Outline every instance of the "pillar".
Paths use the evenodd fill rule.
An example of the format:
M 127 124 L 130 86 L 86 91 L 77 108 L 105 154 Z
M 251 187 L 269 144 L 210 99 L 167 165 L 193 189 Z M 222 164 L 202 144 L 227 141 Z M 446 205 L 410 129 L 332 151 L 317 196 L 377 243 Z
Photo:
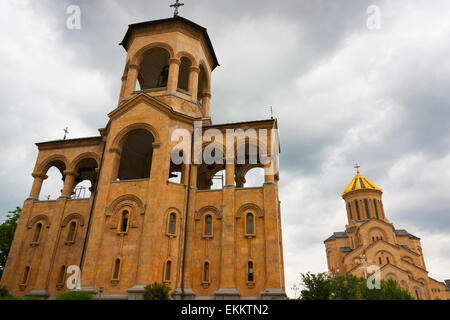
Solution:
M 274 161 L 271 159 L 268 164 L 264 165 L 264 171 L 265 179 L 265 183 L 273 184 L 275 183 L 274 166 Z
M 204 112 L 205 116 L 209 116 L 210 114 L 210 103 L 211 95 L 209 92 L 206 92 L 202 93 L 202 108 Z
M 227 163 L 225 167 L 226 174 L 225 185 L 226 186 L 234 186 L 235 178 L 235 164 L 233 163 Z
M 172 58 L 170 59 L 169 60 L 169 73 L 168 78 L 167 91 L 170 92 L 175 93 L 177 89 L 178 85 L 179 72 L 179 68 L 181 63 L 180 59 Z
M 198 86 L 198 79 L 200 70 L 198 67 L 192 66 L 191 66 L 189 70 L 190 70 L 189 79 L 189 93 L 191 94 L 193 102 L 197 100 Z
M 64 183 L 64 185 L 61 196 L 59 197 L 64 198 L 70 198 L 72 194 L 75 187 L 75 178 L 77 177 L 77 173 L 73 172 L 75 171 L 70 171 L 66 170 L 63 172 L 65 176 Z
M 31 175 L 35 178 L 34 179 L 31 191 L 28 199 L 26 200 L 37 200 L 39 199 L 39 195 L 42 187 L 43 181 L 48 178 L 48 176 L 44 174 L 38 173 L 34 173 Z
M 137 81 L 139 72 L 139 66 L 135 65 L 136 64 L 131 64 L 128 68 L 128 73 L 126 78 L 124 94 L 123 98 L 129 98 L 131 95 L 133 91 L 135 91 Z

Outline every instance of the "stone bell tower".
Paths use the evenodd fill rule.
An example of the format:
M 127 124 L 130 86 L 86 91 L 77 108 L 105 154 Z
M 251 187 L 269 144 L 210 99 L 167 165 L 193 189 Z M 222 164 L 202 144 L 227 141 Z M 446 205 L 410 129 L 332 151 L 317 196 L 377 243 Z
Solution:
M 173 299 L 285 299 L 280 205 L 278 195 L 278 173 L 274 168 L 278 161 L 277 119 L 213 125 L 210 115 L 211 73 L 219 65 L 206 29 L 187 19 L 176 17 L 130 25 L 121 44 L 127 52 L 118 105 L 108 114 L 109 120 L 105 128 L 99 129 L 100 136 L 38 143 L 39 154 L 33 174 L 34 182 L 30 196 L 25 202 L 2 282 L 15 295 L 38 295 L 44 297 L 54 297 L 67 290 L 67 279 L 74 265 L 81 268 L 81 289 L 97 295 L 101 287 L 103 299 L 141 299 L 145 286 L 156 281 L 170 287 Z M 214 143 L 221 147 L 215 153 L 216 162 L 174 162 L 171 156 L 180 141 L 171 138 L 178 129 L 187 134 L 187 153 L 192 153 L 193 145 L 191 141 L 194 131 L 200 136 L 214 136 Z M 54 201 L 40 199 L 40 190 L 50 167 L 55 167 L 60 171 L 64 181 L 61 197 Z M 87 198 L 74 197 L 74 189 L 79 181 L 91 180 L 92 194 Z M 246 175 L 253 170 L 261 170 L 263 179 L 258 186 L 246 187 Z M 239 145 L 234 137 L 226 139 L 226 133 L 238 130 L 244 133 L 244 145 Z M 242 152 L 244 161 L 239 164 L 234 156 L 225 158 L 224 149 Z M 256 161 L 250 162 L 250 149 L 258 150 Z M 198 144 L 202 155 L 210 146 L 207 142 Z M 219 177 L 221 184 L 218 188 L 213 186 Z M 270 162 L 261 161 L 263 153 Z

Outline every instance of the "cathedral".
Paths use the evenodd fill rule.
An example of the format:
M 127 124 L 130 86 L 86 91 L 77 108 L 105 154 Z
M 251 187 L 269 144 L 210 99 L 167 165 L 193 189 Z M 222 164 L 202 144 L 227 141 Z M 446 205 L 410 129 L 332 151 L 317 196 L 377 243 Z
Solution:
M 440 282 L 428 276 L 421 245 L 420 239 L 403 229 L 396 229 L 392 223 L 386 218 L 382 200 L 382 190 L 370 181 L 359 172 L 359 166 L 355 166 L 357 173 L 342 194 L 346 207 L 348 222 L 343 232 L 336 232 L 324 241 L 329 271 L 332 274 L 341 274 L 350 273 L 359 277 L 366 277 L 375 273 L 382 279 L 394 279 L 404 289 L 408 291 L 414 299 L 429 300 L 445 300 L 450 299 L 450 280 Z
M 108 115 L 109 121 L 97 136 L 37 143 L 38 155 L 32 175 L 34 179 L 29 196 L 25 201 L 1 283 L 15 296 L 35 296 L 53 298 L 66 291 L 70 276 L 79 269 L 76 288 L 106 299 L 141 299 L 145 286 L 154 282 L 163 283 L 170 288 L 172 299 L 286 299 L 285 289 L 277 163 L 279 150 L 277 120 L 272 118 L 258 121 L 214 124 L 210 116 L 211 74 L 219 64 L 207 31 L 204 27 L 175 14 L 173 18 L 130 24 L 121 44 L 127 53 L 118 103 Z M 44 199 L 40 193 L 50 168 L 58 168 L 63 180 L 61 194 L 56 200 Z M 263 171 L 261 185 L 246 187 L 246 175 L 253 169 Z M 212 156 L 217 161 L 175 161 L 174 153 L 187 160 L 198 157 L 195 148 Z M 80 196 L 76 185 L 87 180 L 91 185 L 89 197 Z M 187 136 L 205 137 L 199 142 L 187 137 L 181 147 L 179 139 Z M 230 139 L 229 131 L 243 133 L 243 139 L 239 133 Z M 235 161 L 238 154 L 242 154 L 243 162 Z M 259 156 L 252 162 L 253 149 Z M 269 161 L 261 161 L 262 152 Z

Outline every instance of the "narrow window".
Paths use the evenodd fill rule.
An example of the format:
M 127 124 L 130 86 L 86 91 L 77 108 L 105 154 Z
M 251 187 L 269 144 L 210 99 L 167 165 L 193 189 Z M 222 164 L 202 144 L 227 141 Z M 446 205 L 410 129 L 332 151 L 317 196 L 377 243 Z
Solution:
M 37 223 L 36 226 L 34 235 L 33 240 L 33 242 L 38 243 L 40 238 L 42 228 L 42 224 L 41 223 Z
M 252 213 L 248 213 L 247 216 L 247 234 L 254 234 L 254 223 L 253 218 L 254 218 Z
M 123 232 L 127 232 L 128 227 L 129 213 L 128 211 L 123 211 L 122 213 L 121 226 L 120 231 Z
M 361 220 L 359 208 L 357 199 L 356 201 L 355 199 L 355 203 L 357 214 L 358 221 L 359 220 Z
M 248 281 L 253 283 L 254 279 L 253 262 L 248 262 Z
M 205 262 L 204 267 L 204 282 L 209 282 L 209 263 L 207 262 Z
M 351 220 L 353 220 L 351 208 L 351 204 L 349 201 L 348 206 L 348 208 Z
M 383 258 L 379 257 L 379 264 L 382 265 L 382 259 Z
M 375 237 L 372 237 L 373 242 L 375 242 Z
M 365 208 L 366 212 L 366 215 L 367 219 L 370 219 L 369 210 L 368 203 L 367 199 L 364 199 Z
M 30 270 L 30 266 L 26 266 L 24 272 L 22 282 L 23 285 L 26 285 L 28 281 Z
M 376 217 L 378 220 L 379 218 L 377 206 L 376 200 L 374 198 L 373 201 L 375 211 Z
M 415 292 L 417 299 L 420 299 L 419 294 L 417 289 L 415 289 Z
M 211 215 L 207 215 L 205 218 L 205 235 L 206 235 L 210 236 L 212 233 L 212 217 Z
M 171 213 L 169 217 L 169 221 L 168 232 L 170 234 L 175 234 L 176 217 L 175 213 Z
M 167 261 L 166 263 L 165 274 L 165 281 L 170 281 L 171 265 L 171 261 Z
M 60 272 L 58 278 L 57 284 L 63 284 L 65 279 L 66 269 L 65 265 L 61 266 Z
M 387 264 L 391 264 L 390 263 L 389 257 L 386 257 Z
M 67 241 L 73 242 L 75 238 L 75 235 L 77 223 L 74 221 L 73 221 L 70 223 L 68 236 Z
M 114 280 L 118 280 L 119 279 L 120 265 L 121 262 L 120 259 L 116 259 L 115 261 L 114 268 L 113 278 Z

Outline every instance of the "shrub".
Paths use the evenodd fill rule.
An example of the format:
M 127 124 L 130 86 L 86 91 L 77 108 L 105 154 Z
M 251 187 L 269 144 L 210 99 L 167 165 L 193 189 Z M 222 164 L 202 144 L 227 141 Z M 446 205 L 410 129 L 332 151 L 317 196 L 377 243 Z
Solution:
M 156 282 L 154 283 L 146 286 L 144 290 L 143 297 L 144 300 L 169 300 L 169 293 L 170 289 L 163 284 L 160 284 Z
M 0 286 L 0 298 L 7 298 L 11 297 L 11 295 L 8 290 L 7 287 L 4 286 Z
M 56 297 L 56 300 L 93 300 L 93 297 L 91 293 L 80 291 L 68 291 Z

